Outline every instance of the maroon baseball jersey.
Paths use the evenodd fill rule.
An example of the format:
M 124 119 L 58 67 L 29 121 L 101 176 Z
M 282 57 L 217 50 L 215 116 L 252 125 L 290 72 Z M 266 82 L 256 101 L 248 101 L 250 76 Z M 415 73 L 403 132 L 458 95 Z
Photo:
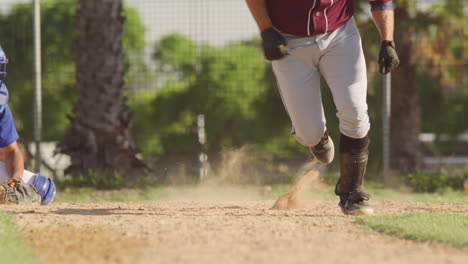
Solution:
M 347 20 L 353 16 L 354 12 L 354 0 L 268 0 L 266 1 L 270 19 L 274 27 L 281 32 L 299 36 L 306 36 L 320 34 L 333 31 L 343 25 Z M 370 5 L 378 5 L 392 2 L 392 0 L 369 0 Z

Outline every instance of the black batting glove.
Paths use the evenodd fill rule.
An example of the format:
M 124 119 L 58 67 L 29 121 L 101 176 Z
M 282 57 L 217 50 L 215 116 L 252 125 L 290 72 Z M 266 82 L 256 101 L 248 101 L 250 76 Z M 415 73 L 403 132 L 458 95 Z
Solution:
M 387 40 L 381 42 L 381 48 L 379 54 L 379 58 L 378 62 L 380 66 L 378 71 L 382 74 L 386 74 L 390 72 L 397 67 L 400 61 L 399 60 L 397 53 L 395 49 L 395 45 L 394 41 L 385 41 Z
M 262 32 L 261 33 L 262 42 L 262 46 L 265 58 L 270 61 L 274 60 L 278 60 L 282 58 L 288 54 L 284 50 L 287 44 L 285 38 L 278 32 L 274 29 L 270 27 Z

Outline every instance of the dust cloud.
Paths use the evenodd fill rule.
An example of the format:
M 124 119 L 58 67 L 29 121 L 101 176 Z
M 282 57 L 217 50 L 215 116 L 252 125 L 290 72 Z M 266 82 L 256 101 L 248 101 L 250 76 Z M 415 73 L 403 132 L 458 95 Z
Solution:
M 245 146 L 241 148 L 228 150 L 221 152 L 218 160 L 209 170 L 208 176 L 199 180 L 197 183 L 189 184 L 175 184 L 168 187 L 165 201 L 198 201 L 207 200 L 214 201 L 253 200 L 276 199 L 273 188 L 270 184 L 271 181 L 279 180 L 288 184 L 292 184 L 297 175 L 301 175 L 291 191 L 284 195 L 275 205 L 274 209 L 288 209 L 299 208 L 302 195 L 313 182 L 319 182 L 319 173 L 311 162 L 302 161 L 293 164 L 282 162 L 277 162 L 270 157 L 261 156 L 257 155 L 251 146 Z M 177 175 L 170 175 L 169 177 L 181 177 Z
M 274 210 L 282 210 L 297 209 L 302 207 L 301 200 L 302 202 L 304 191 L 308 190 L 312 183 L 317 183 L 319 179 L 319 172 L 316 170 L 310 170 L 303 175 L 297 182 L 290 191 L 280 196 L 271 209 Z

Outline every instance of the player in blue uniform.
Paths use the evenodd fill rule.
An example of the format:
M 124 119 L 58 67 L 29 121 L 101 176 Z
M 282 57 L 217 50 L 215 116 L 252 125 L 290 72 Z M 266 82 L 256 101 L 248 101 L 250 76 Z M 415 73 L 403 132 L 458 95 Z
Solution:
M 5 193 L 11 194 L 13 192 L 5 192 L 4 188 L 11 188 L 18 192 L 18 187 L 24 190 L 28 189 L 20 186 L 23 182 L 32 185 L 40 196 L 40 200 L 41 204 L 48 204 L 54 199 L 56 191 L 55 185 L 52 180 L 39 174 L 34 174 L 24 170 L 24 159 L 17 143 L 19 136 L 17 132 L 12 114 L 8 104 L 9 95 L 8 90 L 4 81 L 6 77 L 6 66 L 8 61 L 1 46 L 0 47 L 0 182 L 5 184 L 0 191 L 0 197 L 0 202 L 8 202 L 9 197 L 5 197 Z M 16 201 L 30 195 L 34 197 L 34 193 L 28 193 L 21 191 L 22 194 L 11 200 Z

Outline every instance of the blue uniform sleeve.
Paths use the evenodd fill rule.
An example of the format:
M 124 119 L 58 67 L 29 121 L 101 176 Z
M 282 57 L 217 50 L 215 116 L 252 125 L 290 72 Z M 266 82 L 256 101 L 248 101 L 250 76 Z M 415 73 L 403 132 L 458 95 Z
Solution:
M 8 106 L 8 104 L 0 115 L 0 148 L 3 148 L 13 143 L 18 140 L 19 137 L 15 126 L 12 114 Z
M 394 9 L 392 0 L 369 0 L 369 2 L 371 6 L 371 11 L 380 10 L 392 10 Z

